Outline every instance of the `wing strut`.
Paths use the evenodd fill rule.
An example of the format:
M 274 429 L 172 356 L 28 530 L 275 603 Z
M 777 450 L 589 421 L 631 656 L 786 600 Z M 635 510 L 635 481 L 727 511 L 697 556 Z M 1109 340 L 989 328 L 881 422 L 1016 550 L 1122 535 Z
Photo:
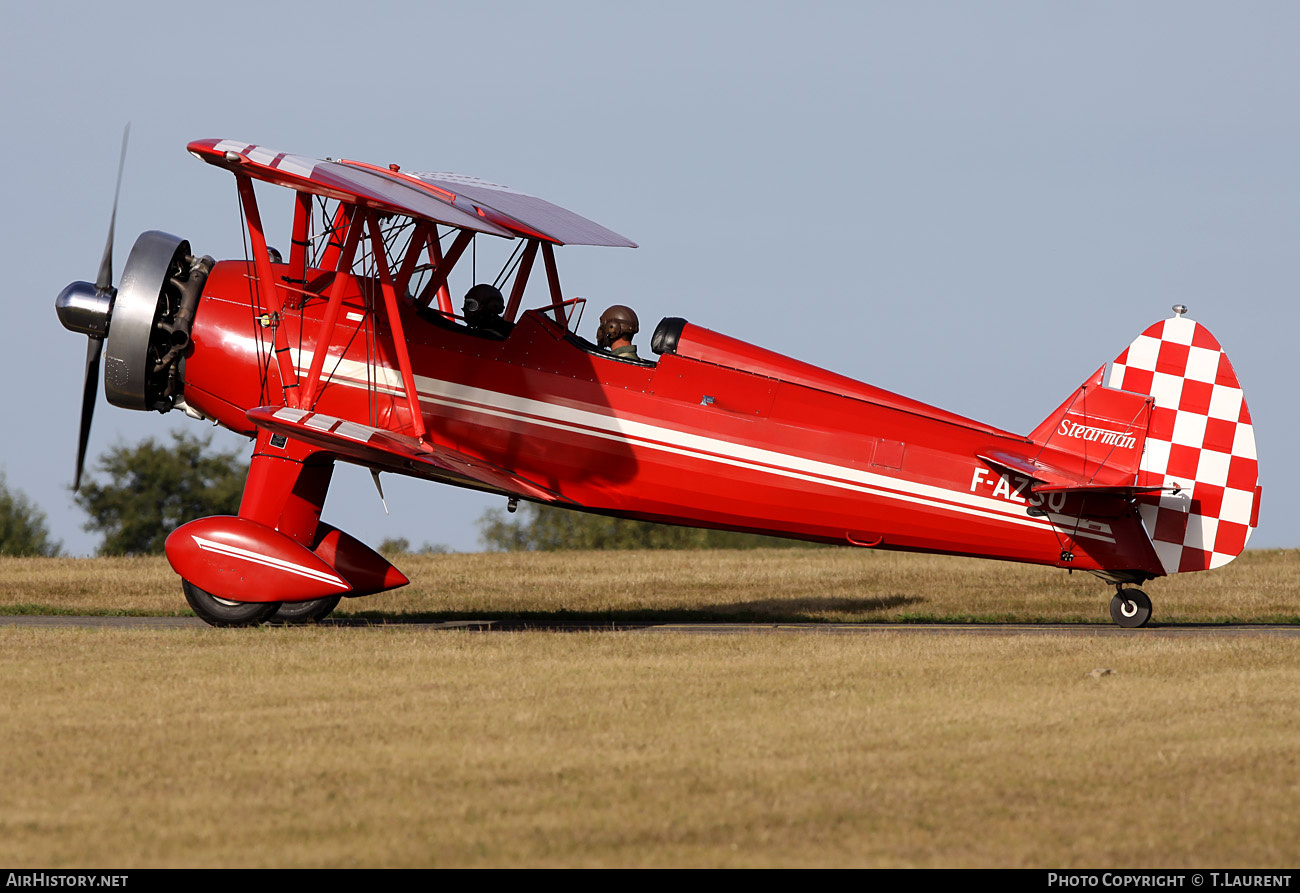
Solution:
M 283 321 L 283 305 L 276 285 L 251 178 L 245 174 L 236 171 L 236 179 L 252 243 L 255 269 L 257 276 L 257 288 L 262 300 L 270 309 L 274 325 L 274 349 L 286 405 L 297 409 L 300 405 L 299 383 L 290 353 Z
M 394 288 L 399 295 L 405 295 L 422 251 L 432 238 L 436 244 L 436 225 L 428 221 L 419 220 L 409 242 L 396 279 L 394 283 Z
M 344 273 L 351 268 L 361 232 L 360 219 L 361 215 L 357 205 L 347 205 L 346 224 L 346 238 L 338 257 L 335 277 L 331 284 L 329 298 L 316 343 L 311 364 L 303 390 L 303 407 L 313 407 L 319 388 L 320 378 L 325 358 L 337 320 L 348 278 Z M 336 225 L 344 217 L 342 204 L 336 217 Z
M 446 284 L 446 276 L 443 276 L 443 281 L 437 292 L 437 298 L 439 311 L 450 318 L 455 315 L 449 290 Z M 437 236 L 435 227 L 434 238 L 428 242 L 428 251 L 431 262 L 436 270 L 441 269 L 445 259 L 441 248 L 441 244 Z M 447 267 L 447 276 L 450 272 L 450 267 Z
M 296 192 L 295 213 L 291 238 L 290 267 L 291 284 L 302 290 L 306 289 L 306 273 L 308 249 L 310 244 L 308 231 L 312 212 L 312 196 L 305 192 Z
M 347 268 L 339 266 L 338 261 L 348 234 L 350 216 L 353 205 L 346 202 L 340 201 L 333 218 L 325 248 L 317 265 L 322 270 L 342 270 L 350 268 L 350 262 Z
M 518 266 L 508 305 L 503 318 L 514 323 L 526 287 L 537 252 L 539 241 L 531 238 L 527 243 Z
M 419 405 L 419 396 L 414 381 L 413 370 L 405 337 L 393 282 L 385 254 L 377 212 L 369 209 L 366 213 L 366 226 L 370 233 L 373 260 L 378 271 L 391 333 L 411 416 L 411 421 L 416 439 L 422 441 L 426 433 Z
M 553 245 L 549 242 L 541 242 L 541 247 L 550 289 L 555 319 L 567 328 L 569 311 L 562 306 L 564 300 L 560 285 L 554 254 Z
M 474 231 L 462 229 L 445 257 L 439 257 L 440 248 L 435 240 L 430 240 L 429 247 L 431 257 L 435 264 L 432 277 L 416 301 L 421 306 L 427 306 L 434 294 L 438 295 L 440 311 L 449 314 L 453 313 L 449 296 L 446 292 L 445 288 L 449 273 L 473 239 Z M 446 306 L 442 305 L 446 296 Z

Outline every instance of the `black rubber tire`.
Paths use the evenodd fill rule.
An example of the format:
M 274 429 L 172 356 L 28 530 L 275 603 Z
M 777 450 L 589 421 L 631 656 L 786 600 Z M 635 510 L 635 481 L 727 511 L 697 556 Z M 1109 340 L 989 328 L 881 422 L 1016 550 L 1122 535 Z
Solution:
M 199 618 L 213 626 L 224 627 L 256 626 L 266 621 L 279 609 L 280 603 L 234 602 L 219 598 L 183 579 L 182 586 L 186 600 Z
M 286 602 L 280 603 L 279 608 L 270 618 L 270 623 L 299 624 L 315 623 L 327 617 L 335 608 L 341 600 L 341 596 L 329 596 L 303 602 Z
M 1125 628 L 1138 628 L 1146 626 L 1151 616 L 1152 606 L 1150 599 L 1142 590 L 1134 588 L 1126 588 L 1113 597 L 1110 606 L 1110 613 L 1113 621 L 1118 625 Z

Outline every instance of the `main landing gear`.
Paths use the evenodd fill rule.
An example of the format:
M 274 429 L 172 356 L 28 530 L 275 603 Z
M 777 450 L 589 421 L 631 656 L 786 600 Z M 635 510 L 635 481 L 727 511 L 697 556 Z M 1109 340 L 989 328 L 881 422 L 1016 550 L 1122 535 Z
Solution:
M 279 624 L 305 624 L 318 622 L 328 616 L 340 602 L 341 596 L 329 596 L 303 602 L 281 602 L 278 609 L 271 617 L 269 622 Z
M 1110 614 L 1114 622 L 1122 628 L 1138 628 L 1146 625 L 1150 619 L 1152 607 L 1151 600 L 1142 590 L 1134 588 L 1123 588 L 1117 584 L 1117 592 L 1110 602 Z
M 220 598 L 196 586 L 187 580 L 182 579 L 182 586 L 186 600 L 196 615 L 210 625 L 224 627 L 254 626 L 269 620 L 282 605 L 277 602 L 239 602 Z
M 182 587 L 187 601 L 196 614 L 210 625 L 221 627 L 255 626 L 263 623 L 286 624 L 305 624 L 318 622 L 328 616 L 340 602 L 340 596 L 330 596 L 302 602 L 272 602 L 266 603 L 238 602 L 217 597 L 187 581 L 182 579 Z

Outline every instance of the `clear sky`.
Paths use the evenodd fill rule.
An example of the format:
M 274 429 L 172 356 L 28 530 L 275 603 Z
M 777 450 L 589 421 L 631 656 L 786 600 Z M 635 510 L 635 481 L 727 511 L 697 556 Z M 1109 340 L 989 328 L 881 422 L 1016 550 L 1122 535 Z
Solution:
M 244 256 L 233 178 L 186 155 L 190 139 L 228 137 L 294 152 L 473 174 L 553 200 L 641 243 L 637 250 L 570 247 L 558 252 L 566 293 L 636 307 L 646 332 L 670 314 L 1004 428 L 1027 433 L 1082 381 L 1178 302 L 1217 336 L 1236 366 L 1255 420 L 1264 496 L 1254 547 L 1300 547 L 1299 486 L 1284 464 L 1297 450 L 1297 257 L 1300 235 L 1300 5 L 1269 2 L 895 2 L 415 3 L 357 2 L 179 4 L 124 1 L 108 4 L 8 4 L 0 37 L 0 111 L 4 123 L 2 252 L 6 282 L 0 461 L 9 481 L 46 511 L 52 533 L 75 555 L 95 550 L 71 495 L 86 339 L 59 326 L 52 301 L 69 280 L 94 280 L 106 234 L 123 123 L 133 126 L 117 225 L 116 273 L 140 231 L 163 228 L 218 259 Z M 477 549 L 477 516 L 505 500 L 386 476 L 387 517 L 364 470 L 340 467 L 324 518 L 373 544 L 388 536 Z M 100 397 L 89 454 L 181 426 L 200 433 L 203 422 L 113 408 Z M 288 190 L 262 191 L 267 216 L 287 243 Z M 246 449 L 246 441 L 218 429 L 215 444 Z

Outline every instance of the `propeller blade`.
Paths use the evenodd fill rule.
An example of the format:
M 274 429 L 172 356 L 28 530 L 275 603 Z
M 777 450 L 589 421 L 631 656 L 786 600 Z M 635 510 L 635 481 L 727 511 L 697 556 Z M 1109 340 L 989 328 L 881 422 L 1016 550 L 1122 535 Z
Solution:
M 100 359 L 104 340 L 97 338 L 89 338 L 86 364 L 77 459 L 74 492 L 78 490 L 83 471 L 84 461 L 97 394 Z
M 115 194 L 106 246 L 96 281 L 96 288 L 102 292 L 107 292 L 112 286 L 112 258 L 114 239 L 115 221 L 119 195 L 127 148 L 130 126 L 129 121 L 124 129 Z

